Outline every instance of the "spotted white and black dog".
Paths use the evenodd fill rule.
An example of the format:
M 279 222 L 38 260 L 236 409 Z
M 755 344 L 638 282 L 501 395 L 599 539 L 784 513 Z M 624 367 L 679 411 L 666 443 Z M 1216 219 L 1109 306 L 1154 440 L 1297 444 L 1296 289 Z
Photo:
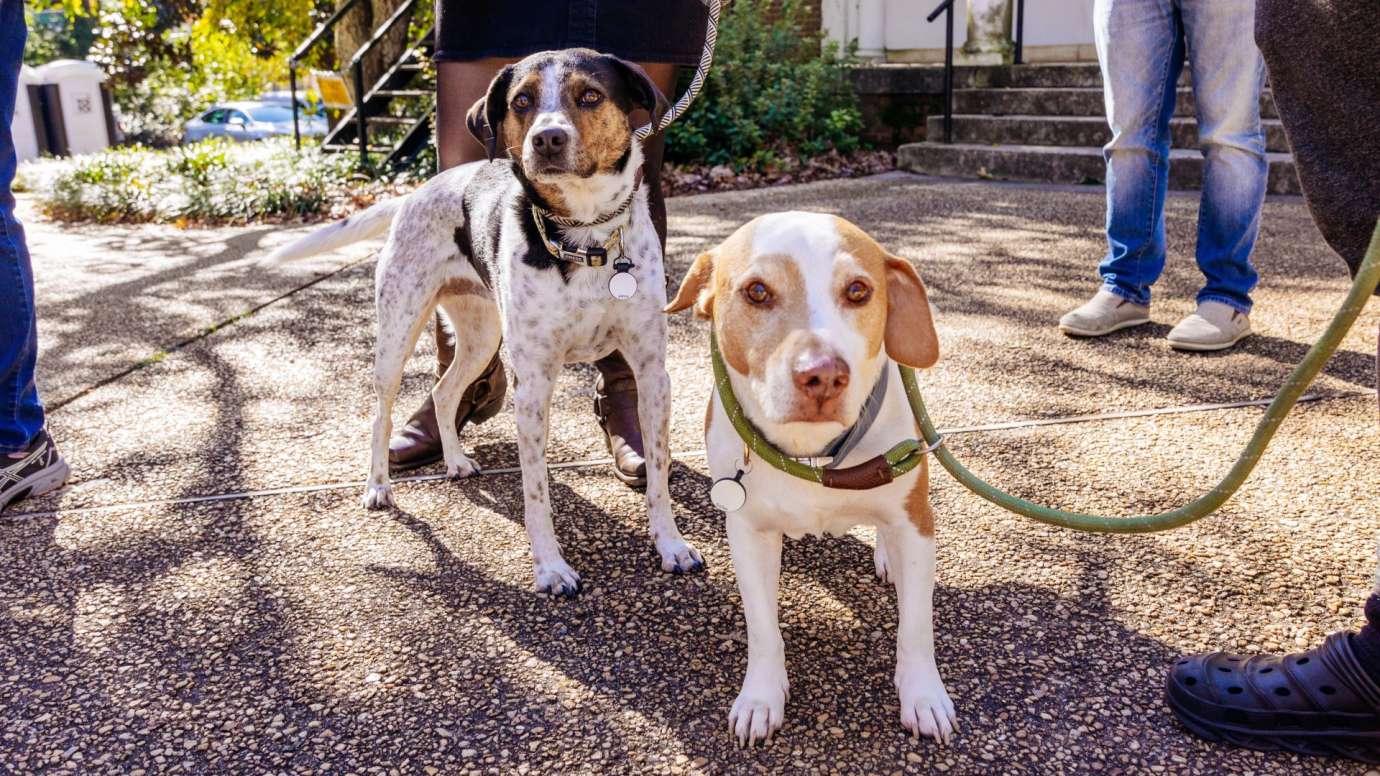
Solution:
M 389 231 L 376 271 L 377 339 L 375 357 L 376 414 L 373 426 L 370 471 L 363 502 L 371 510 L 393 505 L 388 465 L 392 409 L 406 362 L 433 309 L 439 307 L 457 332 L 456 358 L 431 392 L 439 418 L 454 418 L 464 389 L 480 374 L 502 341 L 512 370 L 527 533 L 531 541 L 537 590 L 571 596 L 579 590 L 579 576 L 563 559 L 553 525 L 545 457 L 553 386 L 564 364 L 595 361 L 618 349 L 635 372 L 646 452 L 648 524 L 664 570 L 677 572 L 701 567 L 701 554 L 684 540 L 673 519 L 668 491 L 670 387 L 665 365 L 666 325 L 662 311 L 666 300 L 662 253 L 640 182 L 643 154 L 628 116 L 641 107 L 657 118 L 667 109 L 667 100 L 639 66 L 583 48 L 536 54 L 503 69 L 468 115 L 469 130 L 489 149 L 490 160 L 444 171 L 408 197 L 387 201 L 276 251 L 270 261 L 309 256 Z M 453 424 L 439 424 L 448 475 L 470 476 L 478 465 L 463 453 Z M 598 225 L 562 227 L 557 222 L 592 224 L 612 214 L 616 216 Z M 600 265 L 600 247 L 607 249 L 607 263 Z

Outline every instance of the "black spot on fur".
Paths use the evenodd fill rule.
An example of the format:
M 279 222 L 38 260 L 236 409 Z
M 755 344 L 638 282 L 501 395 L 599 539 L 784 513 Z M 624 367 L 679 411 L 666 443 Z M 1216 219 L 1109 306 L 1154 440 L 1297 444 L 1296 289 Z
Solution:
M 462 200 L 463 221 L 454 233 L 454 240 L 460 253 L 472 266 L 486 287 L 493 289 L 488 265 L 477 259 L 470 228 L 471 219 L 470 208 L 468 200 Z
M 515 214 L 521 226 L 528 249 L 520 258 L 525 264 L 540 269 L 555 269 L 560 275 L 563 281 L 568 283 L 571 272 L 576 268 L 574 264 L 555 258 L 546 247 L 537 228 L 534 214 L 531 208 L 531 200 L 524 194 L 515 198 L 514 204 Z M 556 239 L 556 226 L 548 222 L 545 226 L 548 235 Z

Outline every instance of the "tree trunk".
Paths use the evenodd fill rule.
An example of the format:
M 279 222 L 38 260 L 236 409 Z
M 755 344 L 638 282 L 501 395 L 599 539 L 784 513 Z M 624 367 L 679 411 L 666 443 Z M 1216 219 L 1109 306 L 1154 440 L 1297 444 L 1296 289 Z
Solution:
M 353 91 L 352 75 L 349 71 L 349 65 L 355 54 L 394 13 L 404 4 L 406 0 L 359 0 L 354 8 L 341 19 L 334 29 L 335 48 L 339 63 L 347 82 Z M 364 77 L 366 90 L 372 86 L 387 68 L 397 60 L 408 44 L 407 35 L 411 13 L 401 20 L 364 60 Z M 336 7 L 340 7 L 347 0 L 337 0 Z

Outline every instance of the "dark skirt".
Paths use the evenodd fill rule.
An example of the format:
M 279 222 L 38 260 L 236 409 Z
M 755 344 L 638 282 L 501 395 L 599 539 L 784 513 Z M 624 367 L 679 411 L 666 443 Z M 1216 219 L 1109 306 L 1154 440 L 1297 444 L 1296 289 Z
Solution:
M 590 48 L 636 62 L 697 65 L 703 46 L 708 9 L 702 0 L 488 0 L 436 0 L 436 61 L 470 61 L 492 57 L 517 59 L 540 51 L 580 47 Z

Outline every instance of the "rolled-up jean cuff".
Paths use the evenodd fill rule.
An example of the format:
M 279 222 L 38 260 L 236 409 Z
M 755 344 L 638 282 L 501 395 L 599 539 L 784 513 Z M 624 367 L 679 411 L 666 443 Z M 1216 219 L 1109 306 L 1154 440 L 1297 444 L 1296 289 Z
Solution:
M 1148 301 L 1143 301 L 1132 296 L 1131 293 L 1111 282 L 1103 282 L 1102 289 L 1130 302 L 1142 306 L 1148 306 Z
M 1207 294 L 1201 295 L 1196 299 L 1200 303 L 1209 301 L 1222 303 L 1245 315 L 1249 315 L 1253 306 L 1249 304 L 1244 305 L 1238 301 L 1224 296 L 1213 294 Z

